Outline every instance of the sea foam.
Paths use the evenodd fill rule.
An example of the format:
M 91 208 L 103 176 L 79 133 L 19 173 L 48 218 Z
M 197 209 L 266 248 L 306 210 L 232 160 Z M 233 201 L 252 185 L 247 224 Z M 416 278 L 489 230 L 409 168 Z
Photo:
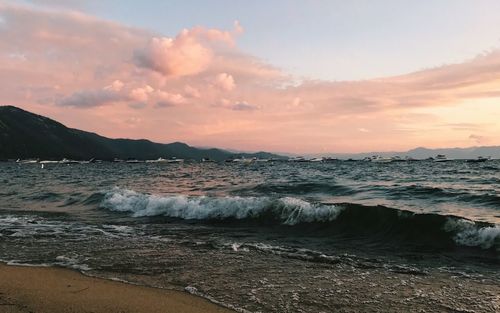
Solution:
M 264 197 L 212 197 L 204 196 L 192 197 L 181 195 L 164 196 L 144 194 L 130 190 L 115 188 L 106 193 L 100 207 L 108 210 L 132 213 L 134 217 L 153 216 L 165 216 L 173 218 L 203 220 L 243 219 L 258 218 L 264 216 L 279 220 L 282 224 L 289 225 L 312 222 L 328 222 L 334 220 L 342 210 L 340 206 L 315 204 L 300 199 L 289 197 L 275 199 Z
M 479 246 L 484 249 L 488 249 L 500 242 L 500 225 L 495 225 L 483 227 L 478 227 L 475 222 L 463 219 L 448 219 L 444 227 L 445 231 L 455 233 L 453 239 L 457 244 L 467 246 Z
M 390 227 L 394 230 L 417 217 L 430 221 L 428 227 L 439 227 L 439 231 L 443 232 L 458 245 L 476 247 L 487 249 L 499 246 L 500 238 L 500 226 L 492 224 L 486 225 L 457 217 L 449 217 L 441 216 L 442 220 L 441 225 L 433 224 L 434 217 L 399 210 L 395 221 L 389 213 L 394 209 L 379 207 L 374 208 L 366 207 L 343 205 L 329 205 L 313 203 L 301 199 L 290 197 L 275 198 L 267 197 L 250 197 L 230 196 L 220 197 L 202 196 L 168 195 L 164 196 L 141 193 L 131 190 L 116 187 L 104 194 L 100 207 L 111 211 L 126 212 L 131 213 L 133 217 L 162 216 L 190 220 L 201 220 L 260 219 L 290 226 L 306 223 L 323 223 L 334 222 L 333 227 L 345 228 L 353 223 L 372 223 L 371 219 L 365 218 L 375 212 L 373 223 L 383 222 L 384 227 Z M 360 215 L 354 221 L 350 213 L 356 212 Z M 421 222 L 415 221 L 415 227 L 421 227 Z M 388 222 L 397 224 L 390 226 Z M 385 233 L 385 229 L 378 230 Z M 402 228 L 403 233 L 407 230 Z

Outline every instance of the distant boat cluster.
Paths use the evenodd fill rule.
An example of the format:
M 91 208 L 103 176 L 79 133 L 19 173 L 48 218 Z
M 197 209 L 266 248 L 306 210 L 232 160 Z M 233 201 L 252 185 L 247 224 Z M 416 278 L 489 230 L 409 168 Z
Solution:
M 403 158 L 399 156 L 385 157 L 378 155 L 369 156 L 362 159 L 344 159 L 342 160 L 337 158 L 325 157 L 319 157 L 308 159 L 304 157 L 293 157 L 288 159 L 288 161 L 293 162 L 321 162 L 325 163 L 341 161 L 359 161 L 377 163 L 383 163 L 406 162 L 426 161 L 441 162 L 445 162 L 454 160 L 446 157 L 446 155 L 439 154 L 435 157 L 432 157 L 424 159 L 418 159 L 411 157 L 407 156 Z M 465 159 L 466 162 L 476 163 L 481 162 L 485 162 L 491 159 L 491 157 L 484 157 L 480 156 L 475 159 Z
M 254 163 L 277 162 L 315 163 L 324 163 L 357 161 L 377 163 L 413 162 L 420 161 L 445 162 L 453 161 L 444 155 L 440 154 L 436 156 L 424 159 L 417 159 L 407 156 L 403 158 L 399 156 L 385 157 L 379 155 L 375 155 L 361 159 L 341 159 L 329 157 L 322 157 L 306 158 L 302 156 L 298 156 L 287 158 L 252 158 L 238 157 L 226 159 L 223 163 L 234 163 L 249 164 Z M 14 162 L 21 164 L 51 164 L 78 164 L 101 163 L 105 161 L 93 158 L 93 159 L 83 161 L 64 158 L 61 160 L 20 159 L 18 159 Z M 162 163 L 175 164 L 184 163 L 185 159 L 173 157 L 167 159 L 160 157 L 156 159 L 146 160 L 141 160 L 132 158 L 128 159 L 123 159 L 115 158 L 110 162 L 119 163 L 127 163 L 131 164 L 140 163 Z M 479 163 L 491 160 L 491 157 L 486 157 L 480 156 L 474 159 L 466 159 L 465 161 L 469 163 Z M 215 160 L 205 157 L 198 161 L 202 163 L 217 163 Z M 199 162 L 195 160 L 186 160 L 189 162 Z

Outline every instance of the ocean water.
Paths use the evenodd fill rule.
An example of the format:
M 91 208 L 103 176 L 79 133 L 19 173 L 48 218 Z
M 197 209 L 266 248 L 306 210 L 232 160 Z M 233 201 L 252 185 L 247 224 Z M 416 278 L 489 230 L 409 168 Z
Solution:
M 10 264 L 58 266 L 79 270 L 85 274 L 163 288 L 184 290 L 241 312 L 500 312 L 500 161 L 492 160 L 484 163 L 468 163 L 461 161 L 434 163 L 425 161 L 382 164 L 364 162 L 219 164 L 136 164 L 114 163 L 88 164 L 46 164 L 43 169 L 37 164 L 0 163 L 0 260 Z

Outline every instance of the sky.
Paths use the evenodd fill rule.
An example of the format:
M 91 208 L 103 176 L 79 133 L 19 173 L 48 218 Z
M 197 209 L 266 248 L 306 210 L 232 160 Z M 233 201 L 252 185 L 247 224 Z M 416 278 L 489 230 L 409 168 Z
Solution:
M 144 138 L 159 142 L 181 141 L 196 146 L 212 146 L 239 150 L 302 153 L 401 151 L 417 147 L 462 147 L 500 144 L 500 1 L 477 0 L 395 1 L 276 0 L 272 1 L 202 0 L 185 1 L 81 0 L 0 1 L 0 105 L 13 105 L 57 120 L 68 126 L 94 132 L 113 138 Z

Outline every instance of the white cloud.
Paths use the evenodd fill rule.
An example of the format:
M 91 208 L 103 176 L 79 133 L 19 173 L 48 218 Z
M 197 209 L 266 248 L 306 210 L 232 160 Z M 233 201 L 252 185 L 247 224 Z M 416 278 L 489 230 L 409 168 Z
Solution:
M 145 86 L 140 88 L 136 88 L 130 91 L 129 96 L 129 98 L 135 101 L 143 102 L 147 102 L 149 98 L 149 96 L 154 90 L 151 86 L 147 85 Z
M 105 87 L 103 88 L 107 90 L 112 90 L 117 92 L 121 90 L 123 88 L 124 84 L 123 82 L 119 80 L 114 80 L 112 84 Z
M 215 77 L 214 81 L 214 85 L 222 90 L 226 91 L 230 91 L 234 89 L 236 85 L 233 76 L 229 74 L 225 73 L 220 73 Z
M 180 94 L 174 94 L 159 90 L 155 92 L 157 104 L 158 107 L 168 107 L 182 104 L 186 103 L 186 99 Z

